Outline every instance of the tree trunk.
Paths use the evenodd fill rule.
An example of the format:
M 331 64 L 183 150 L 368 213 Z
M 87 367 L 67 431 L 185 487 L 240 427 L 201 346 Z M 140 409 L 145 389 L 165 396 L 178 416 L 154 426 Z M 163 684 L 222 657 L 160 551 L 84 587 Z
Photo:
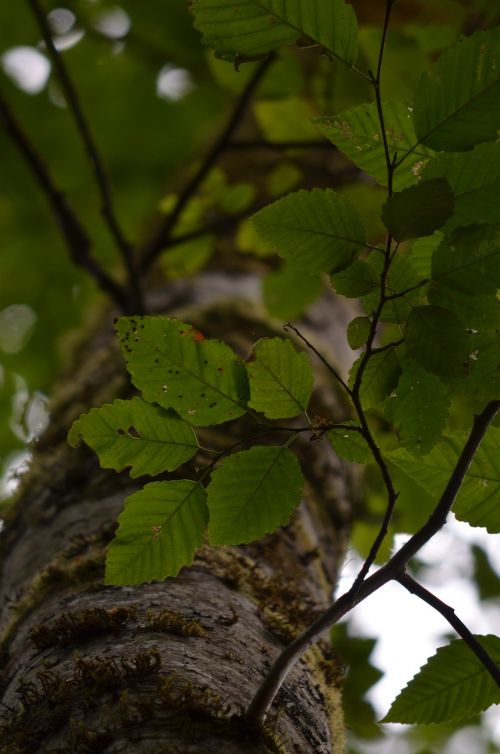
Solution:
M 341 674 L 326 642 L 305 654 L 280 692 L 265 730 L 259 736 L 245 729 L 240 716 L 277 655 L 328 603 L 345 547 L 352 512 L 350 482 L 346 471 L 324 440 L 302 443 L 299 454 L 307 479 L 303 503 L 287 527 L 257 543 L 242 547 L 202 548 L 192 566 L 173 579 L 132 588 L 102 587 L 104 552 L 125 497 L 138 487 L 125 475 L 101 470 L 90 451 L 69 449 L 65 439 L 69 424 L 84 410 L 127 394 L 129 386 L 115 340 L 106 324 L 80 343 L 75 362 L 56 392 L 51 425 L 34 450 L 32 465 L 10 507 L 2 534 L 1 625 L 3 724 L 0 736 L 1 754 L 114 752 L 251 754 L 263 752 L 341 753 L 345 746 L 339 687 Z M 254 312 L 258 304 L 212 303 L 218 291 L 246 295 L 256 287 L 253 277 L 208 274 L 191 283 L 179 283 L 154 299 L 154 306 L 195 324 L 210 335 L 222 335 L 246 356 L 250 340 L 277 333 Z M 347 314 L 331 296 L 314 308 L 308 331 L 332 343 Z M 318 412 L 341 412 L 333 386 L 325 383 L 316 396 Z M 212 441 L 220 442 L 221 428 L 210 430 Z

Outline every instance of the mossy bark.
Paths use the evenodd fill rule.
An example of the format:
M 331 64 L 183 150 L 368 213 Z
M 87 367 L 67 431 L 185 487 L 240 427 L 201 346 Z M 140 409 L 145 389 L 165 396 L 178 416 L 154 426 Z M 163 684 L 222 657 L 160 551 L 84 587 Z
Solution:
M 125 497 L 138 487 L 125 476 L 101 470 L 90 451 L 69 449 L 64 439 L 70 423 L 82 411 L 128 393 L 128 383 L 110 326 L 104 325 L 79 345 L 78 356 L 60 387 L 53 406 L 52 423 L 34 451 L 32 466 L 9 512 L 1 538 L 2 576 L 0 598 L 3 609 L 0 623 L 2 663 L 1 686 L 4 719 L 0 739 L 1 754 L 115 752 L 251 754 L 263 752 L 341 754 L 345 745 L 338 674 L 327 643 L 310 650 L 295 668 L 277 698 L 266 729 L 258 735 L 247 730 L 241 716 L 275 657 L 328 604 L 345 547 L 352 512 L 350 478 L 325 441 L 303 442 L 298 450 L 308 479 L 303 502 L 289 526 L 253 545 L 227 548 L 202 547 L 192 567 L 184 569 L 177 578 L 133 588 L 103 587 L 102 580 L 105 550 Z M 217 286 L 201 277 L 194 284 L 181 283 L 156 301 L 157 308 L 175 313 L 174 302 L 183 307 L 180 315 L 212 335 L 224 336 L 243 354 L 251 341 L 276 332 L 246 305 L 205 303 Z M 314 399 L 319 412 L 341 411 L 333 386 L 326 380 Z M 322 316 L 328 328 L 347 316 L 331 298 L 311 322 L 319 330 Z M 235 281 L 225 278 L 225 289 L 234 291 Z

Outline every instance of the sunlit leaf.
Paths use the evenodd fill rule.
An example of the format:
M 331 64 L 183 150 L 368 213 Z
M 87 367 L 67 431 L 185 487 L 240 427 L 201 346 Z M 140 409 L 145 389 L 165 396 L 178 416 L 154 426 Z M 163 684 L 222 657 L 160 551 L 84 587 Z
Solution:
M 275 202 L 254 215 L 254 224 L 259 234 L 283 257 L 296 267 L 311 272 L 332 272 L 341 270 L 351 264 L 364 245 L 365 237 L 363 225 L 356 210 L 346 199 L 332 190 L 315 189 L 311 191 L 300 191 L 289 195 Z
M 313 374 L 307 354 L 297 352 L 289 340 L 278 338 L 260 340 L 254 347 L 252 354 L 247 364 L 250 388 L 250 396 L 249 406 L 257 411 L 264 413 L 268 418 L 291 418 L 306 411 L 313 387 Z
M 224 544 L 228 545 L 246 543 L 257 539 L 287 523 L 295 507 L 300 503 L 303 479 L 299 465 L 293 453 L 285 447 L 267 446 L 258 446 L 233 455 L 226 459 L 219 468 L 215 470 L 207 490 L 210 514 L 209 537 L 211 544 L 217 545 Z
M 366 103 L 336 115 L 318 118 L 314 121 L 322 133 L 360 168 L 375 178 L 380 185 L 387 186 L 388 179 L 387 164 L 376 103 Z M 400 156 L 414 146 L 417 140 L 414 129 L 412 114 L 413 108 L 409 102 L 397 100 L 389 100 L 383 103 L 385 125 L 391 159 L 396 151 Z M 411 159 L 405 161 L 396 170 L 394 176 L 394 189 L 400 190 L 416 182 L 424 165 L 435 153 L 426 147 L 420 145 L 412 151 Z
M 237 418 L 245 412 L 248 395 L 248 386 L 245 369 L 228 346 L 219 341 L 205 339 L 203 335 L 192 327 L 176 320 L 159 317 L 123 317 L 118 320 L 116 327 L 130 374 L 134 383 L 143 393 L 145 399 L 167 408 L 173 408 L 184 418 L 196 426 L 215 424 Z
M 105 584 L 118 585 L 136 584 L 154 580 L 161 580 L 169 576 L 175 576 L 183 566 L 191 563 L 196 549 L 201 546 L 208 517 L 205 491 L 202 485 L 188 480 L 178 480 L 165 482 L 152 482 L 126 499 L 124 510 L 120 516 L 117 535 L 109 546 L 106 564 Z
M 459 639 L 446 646 L 439 648 L 402 691 L 393 703 L 383 722 L 392 722 L 422 724 L 436 723 L 469 717 L 500 702 L 500 690 L 484 666 L 463 640 Z M 493 635 L 475 637 L 497 663 L 500 663 L 500 638 Z
M 97 453 L 102 467 L 120 471 L 130 466 L 130 477 L 137 477 L 144 474 L 155 475 L 165 471 L 173 471 L 195 454 L 198 446 L 195 434 L 189 424 L 178 417 L 175 413 L 147 403 L 137 396 L 128 401 L 117 400 L 100 408 L 94 408 L 74 422 L 68 437 L 70 444 L 76 447 L 82 439 Z

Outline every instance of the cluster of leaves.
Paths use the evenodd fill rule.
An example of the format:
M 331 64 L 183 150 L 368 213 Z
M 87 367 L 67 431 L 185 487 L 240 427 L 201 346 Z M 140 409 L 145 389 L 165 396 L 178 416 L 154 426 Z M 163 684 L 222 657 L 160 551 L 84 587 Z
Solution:
M 355 421 L 327 433 L 337 453 L 350 462 L 376 464 L 384 477 L 390 501 L 398 472 L 411 479 L 414 492 L 422 489 L 436 501 L 453 473 L 466 435 L 454 429 L 450 408 L 460 402 L 467 417 L 500 397 L 500 323 L 498 293 L 500 281 L 500 227 L 497 223 L 500 192 L 500 29 L 479 30 L 445 51 L 429 71 L 423 73 L 412 99 L 382 101 L 380 86 L 384 44 L 382 40 L 377 74 L 356 69 L 358 32 L 354 9 L 342 0 L 192 0 L 195 27 L 222 58 L 239 62 L 250 61 L 290 43 L 317 45 L 331 59 L 342 62 L 372 86 L 375 100 L 315 121 L 317 129 L 388 194 L 380 216 L 387 233 L 385 245 L 369 245 L 362 215 L 346 197 L 331 189 L 301 190 L 277 200 L 254 215 L 254 226 L 261 239 L 296 271 L 295 282 L 310 274 L 327 274 L 336 293 L 359 300 L 365 312 L 349 324 L 347 336 L 352 349 L 363 349 L 343 386 L 352 403 Z M 307 358 L 282 338 L 259 341 L 247 363 L 240 361 L 226 344 L 208 339 L 190 326 L 171 319 L 129 317 L 118 320 L 117 329 L 132 380 L 143 396 L 94 409 L 77 421 L 70 432 L 70 442 L 86 441 L 99 455 L 102 465 L 121 470 L 130 466 L 132 477 L 172 472 L 194 457 L 199 448 L 193 429 L 237 420 L 249 411 L 267 432 L 275 421 L 303 416 L 311 433 L 317 429 L 306 414 L 314 379 Z M 176 574 L 202 543 L 207 522 L 210 544 L 244 544 L 284 525 L 301 498 L 302 476 L 298 461 L 289 447 L 298 431 L 291 429 L 284 445 L 257 445 L 232 454 L 233 447 L 218 453 L 196 478 L 151 482 L 128 499 L 107 562 L 106 583 L 129 584 Z M 500 700 L 500 690 L 462 639 L 440 649 L 395 701 L 385 720 L 395 722 L 431 723 L 472 715 Z M 500 498 L 499 427 L 491 427 L 472 462 L 453 508 L 458 518 L 500 533 Z M 500 657 L 497 637 L 477 637 L 497 663 Z

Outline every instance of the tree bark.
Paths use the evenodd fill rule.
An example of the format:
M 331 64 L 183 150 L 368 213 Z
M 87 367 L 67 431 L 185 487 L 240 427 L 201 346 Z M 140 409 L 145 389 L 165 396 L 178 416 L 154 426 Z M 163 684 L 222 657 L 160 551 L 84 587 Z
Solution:
M 135 587 L 103 587 L 102 582 L 105 549 L 126 496 L 138 488 L 126 475 L 100 470 L 93 453 L 68 448 L 65 437 L 70 424 L 83 411 L 129 393 L 128 382 L 111 328 L 106 323 L 80 342 L 74 362 L 55 394 L 50 427 L 34 449 L 32 463 L 7 514 L 1 537 L 2 576 L 0 594 L 3 713 L 0 746 L 2 754 L 114 752 L 164 754 L 258 754 L 265 752 L 340 754 L 345 748 L 340 695 L 341 673 L 326 641 L 308 652 L 296 667 L 276 700 L 266 729 L 258 734 L 246 729 L 241 716 L 279 651 L 314 619 L 329 602 L 346 545 L 352 510 L 352 480 L 325 440 L 301 442 L 299 454 L 307 480 L 303 503 L 287 527 L 259 542 L 244 547 L 202 548 L 191 568 L 185 568 L 177 578 Z M 155 308 L 191 322 L 210 335 L 222 336 L 245 356 L 251 340 L 280 333 L 257 313 L 253 277 L 224 274 L 203 275 L 190 283 L 182 282 L 151 298 Z M 331 295 L 317 305 L 304 326 L 325 344 L 334 342 L 350 314 Z M 341 418 L 342 409 L 332 384 L 319 374 L 324 386 L 316 391 L 315 406 L 320 414 Z M 211 442 L 221 442 L 222 428 L 211 429 Z M 194 470 L 184 467 L 180 476 L 189 476 Z

